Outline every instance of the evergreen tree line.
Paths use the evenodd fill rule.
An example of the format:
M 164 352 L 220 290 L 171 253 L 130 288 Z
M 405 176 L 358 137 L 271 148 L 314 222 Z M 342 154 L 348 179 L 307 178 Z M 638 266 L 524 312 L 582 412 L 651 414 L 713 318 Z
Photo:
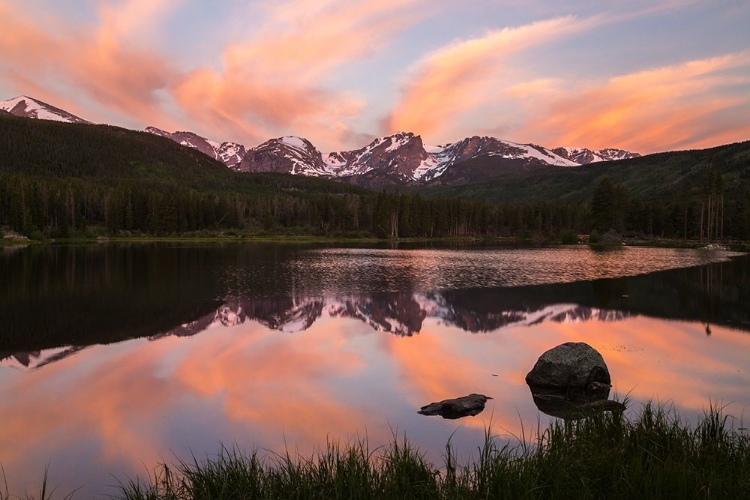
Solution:
M 389 238 L 471 236 L 512 236 L 557 235 L 564 229 L 581 231 L 587 228 L 589 210 L 586 204 L 493 204 L 455 199 L 430 199 L 418 194 L 360 192 L 332 192 L 296 189 L 265 189 L 254 192 L 202 192 L 168 184 L 155 184 L 143 181 L 122 181 L 114 186 L 79 178 L 45 178 L 15 174 L 0 174 L 0 224 L 29 236 L 56 238 L 83 236 L 92 227 L 113 236 L 125 231 L 156 235 L 169 235 L 203 230 L 216 231 L 234 229 L 253 233 L 370 236 Z
M 683 196 L 669 200 L 649 200 L 631 199 L 626 189 L 605 178 L 598 185 L 590 203 L 491 203 L 442 198 L 432 200 L 421 195 L 380 192 L 330 192 L 319 190 L 265 188 L 247 192 L 198 191 L 171 184 L 156 184 L 146 181 L 122 181 L 114 185 L 78 178 L 47 178 L 17 174 L 0 173 L 0 224 L 34 238 L 62 238 L 97 234 L 119 235 L 125 231 L 153 235 L 172 235 L 191 232 L 236 230 L 254 234 L 302 234 L 328 236 L 364 236 L 386 238 L 426 238 L 460 236 L 482 237 L 497 236 L 532 238 L 559 238 L 565 234 L 584 234 L 596 228 L 600 233 L 612 228 L 625 235 L 713 240 L 723 238 L 750 239 L 750 204 L 746 198 L 724 200 L 720 187 L 712 180 L 702 195 Z
M 624 186 L 614 184 L 607 176 L 598 183 L 591 200 L 591 227 L 601 233 L 611 228 L 622 234 L 674 238 L 707 242 L 729 239 L 750 240 L 750 191 L 741 188 L 726 192 L 719 167 L 712 162 L 704 168 L 699 182 L 695 184 L 683 179 L 678 196 L 647 200 L 632 199 Z
M 615 228 L 619 233 L 712 241 L 718 239 L 750 239 L 750 173 L 742 144 L 717 149 L 703 170 L 692 176 L 693 166 L 705 163 L 702 152 L 657 155 L 647 169 L 683 175 L 680 187 L 665 177 L 669 195 L 657 198 L 634 197 L 628 189 L 605 178 L 597 186 L 591 200 L 562 202 L 469 201 L 453 197 L 434 198 L 418 194 L 378 193 L 333 181 L 280 174 L 240 174 L 196 151 L 154 135 L 105 126 L 76 125 L 0 115 L 0 224 L 35 238 L 77 237 L 126 232 L 165 235 L 202 231 L 238 230 L 250 234 L 290 234 L 392 237 L 501 236 L 531 238 L 560 238 Z M 581 182 L 593 183 L 594 170 L 555 170 L 517 181 L 540 197 L 552 199 L 563 194 L 550 188 L 564 175 L 570 177 L 566 189 L 581 189 Z M 487 181 L 497 193 L 507 188 L 492 183 Z M 515 200 L 528 198 L 517 193 Z

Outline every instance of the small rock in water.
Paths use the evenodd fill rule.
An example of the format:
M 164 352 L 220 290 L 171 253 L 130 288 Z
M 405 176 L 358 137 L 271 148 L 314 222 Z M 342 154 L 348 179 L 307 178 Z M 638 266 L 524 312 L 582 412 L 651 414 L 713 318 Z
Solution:
M 439 415 L 446 419 L 455 419 L 467 416 L 474 416 L 480 413 L 484 410 L 486 401 L 493 398 L 479 394 L 472 394 L 454 399 L 449 399 L 423 406 L 417 413 L 430 416 Z

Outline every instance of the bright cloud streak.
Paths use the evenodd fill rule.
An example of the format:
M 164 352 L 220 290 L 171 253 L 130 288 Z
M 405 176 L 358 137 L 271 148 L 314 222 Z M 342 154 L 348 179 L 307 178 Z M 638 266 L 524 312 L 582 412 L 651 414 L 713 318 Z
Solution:
M 618 144 L 626 148 L 636 148 L 645 152 L 692 147 L 703 147 L 747 139 L 750 135 L 750 118 L 734 127 L 722 126 L 720 112 L 733 109 L 750 111 L 750 94 L 746 92 L 735 93 L 722 91 L 734 88 L 747 89 L 750 84 L 750 51 L 713 58 L 692 61 L 616 77 L 602 83 L 591 85 L 581 91 L 569 90 L 564 97 L 554 97 L 540 113 L 540 118 L 529 122 L 521 132 L 526 135 L 534 133 L 543 141 L 558 144 L 585 144 L 589 147 L 604 147 L 608 144 Z
M 143 32 L 145 27 L 157 21 L 158 17 L 167 13 L 173 3 L 166 0 L 151 2 L 132 0 L 124 4 L 105 4 L 100 7 L 98 27 L 92 31 L 78 31 L 74 27 L 62 25 L 58 33 L 46 32 L 8 5 L 0 8 L 0 15 L 7 23 L 9 29 L 0 30 L 0 51 L 5 55 L 1 65 L 3 78 L 24 86 L 30 82 L 44 90 L 45 98 L 54 99 L 53 104 L 58 103 L 60 92 L 39 82 L 46 80 L 54 82 L 55 86 L 63 85 L 72 92 L 81 91 L 102 106 L 138 120 L 151 120 L 160 114 L 154 92 L 169 85 L 178 75 L 167 61 L 153 54 L 146 48 L 133 45 L 129 39 L 132 30 Z
M 484 104 L 494 96 L 491 90 L 503 77 L 503 62 L 508 55 L 584 30 L 596 24 L 596 19 L 581 20 L 568 16 L 534 23 L 516 28 L 506 28 L 488 33 L 483 37 L 457 42 L 431 53 L 412 68 L 412 76 L 405 84 L 402 96 L 387 124 L 388 132 L 403 130 L 417 130 L 425 134 L 439 134 L 459 114 L 464 113 Z

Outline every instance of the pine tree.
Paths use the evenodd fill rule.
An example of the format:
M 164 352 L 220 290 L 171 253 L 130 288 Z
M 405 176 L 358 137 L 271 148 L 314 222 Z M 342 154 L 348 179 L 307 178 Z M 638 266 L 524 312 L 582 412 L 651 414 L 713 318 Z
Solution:
M 604 177 L 598 184 L 593 194 L 591 203 L 592 229 L 596 229 L 602 234 L 614 226 L 615 214 L 615 187 L 609 177 Z

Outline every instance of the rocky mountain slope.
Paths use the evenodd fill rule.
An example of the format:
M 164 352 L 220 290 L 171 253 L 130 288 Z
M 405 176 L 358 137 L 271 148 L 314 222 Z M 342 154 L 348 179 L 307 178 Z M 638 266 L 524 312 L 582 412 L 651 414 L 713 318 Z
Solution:
M 0 101 L 0 109 L 16 116 L 64 122 L 69 123 L 92 123 L 71 113 L 38 100 L 25 96 L 20 96 L 6 101 Z
M 242 160 L 246 152 L 245 146 L 232 142 L 224 142 L 220 143 L 200 136 L 192 132 L 184 131 L 179 131 L 172 133 L 153 127 L 148 127 L 144 130 L 149 133 L 170 139 L 184 146 L 197 149 L 208 156 L 220 161 L 230 168 L 236 168 Z
M 365 147 L 355 150 L 322 154 L 307 140 L 299 137 L 284 137 L 271 140 L 249 150 L 239 167 L 240 171 L 255 172 L 271 171 L 300 175 L 343 179 L 353 183 L 373 187 L 403 184 L 424 184 L 436 180 L 461 163 L 477 157 L 492 157 L 498 164 L 505 160 L 512 160 L 529 166 L 540 165 L 552 165 L 562 167 L 574 167 L 580 165 L 543 147 L 529 144 L 520 144 L 489 137 L 470 137 L 457 142 L 439 146 L 426 146 L 419 135 L 401 132 L 390 136 L 376 139 Z
M 640 153 L 634 153 L 620 149 L 612 148 L 607 148 L 599 150 L 591 150 L 587 148 L 563 147 L 553 149 L 553 152 L 562 157 L 582 165 L 599 162 L 608 161 L 613 161 L 640 157 Z
M 323 160 L 321 153 L 307 140 L 297 137 L 289 136 L 269 140 L 258 146 L 248 150 L 239 166 L 238 170 L 246 172 L 276 172 L 315 177 L 336 177 L 335 173 L 329 169 Z

